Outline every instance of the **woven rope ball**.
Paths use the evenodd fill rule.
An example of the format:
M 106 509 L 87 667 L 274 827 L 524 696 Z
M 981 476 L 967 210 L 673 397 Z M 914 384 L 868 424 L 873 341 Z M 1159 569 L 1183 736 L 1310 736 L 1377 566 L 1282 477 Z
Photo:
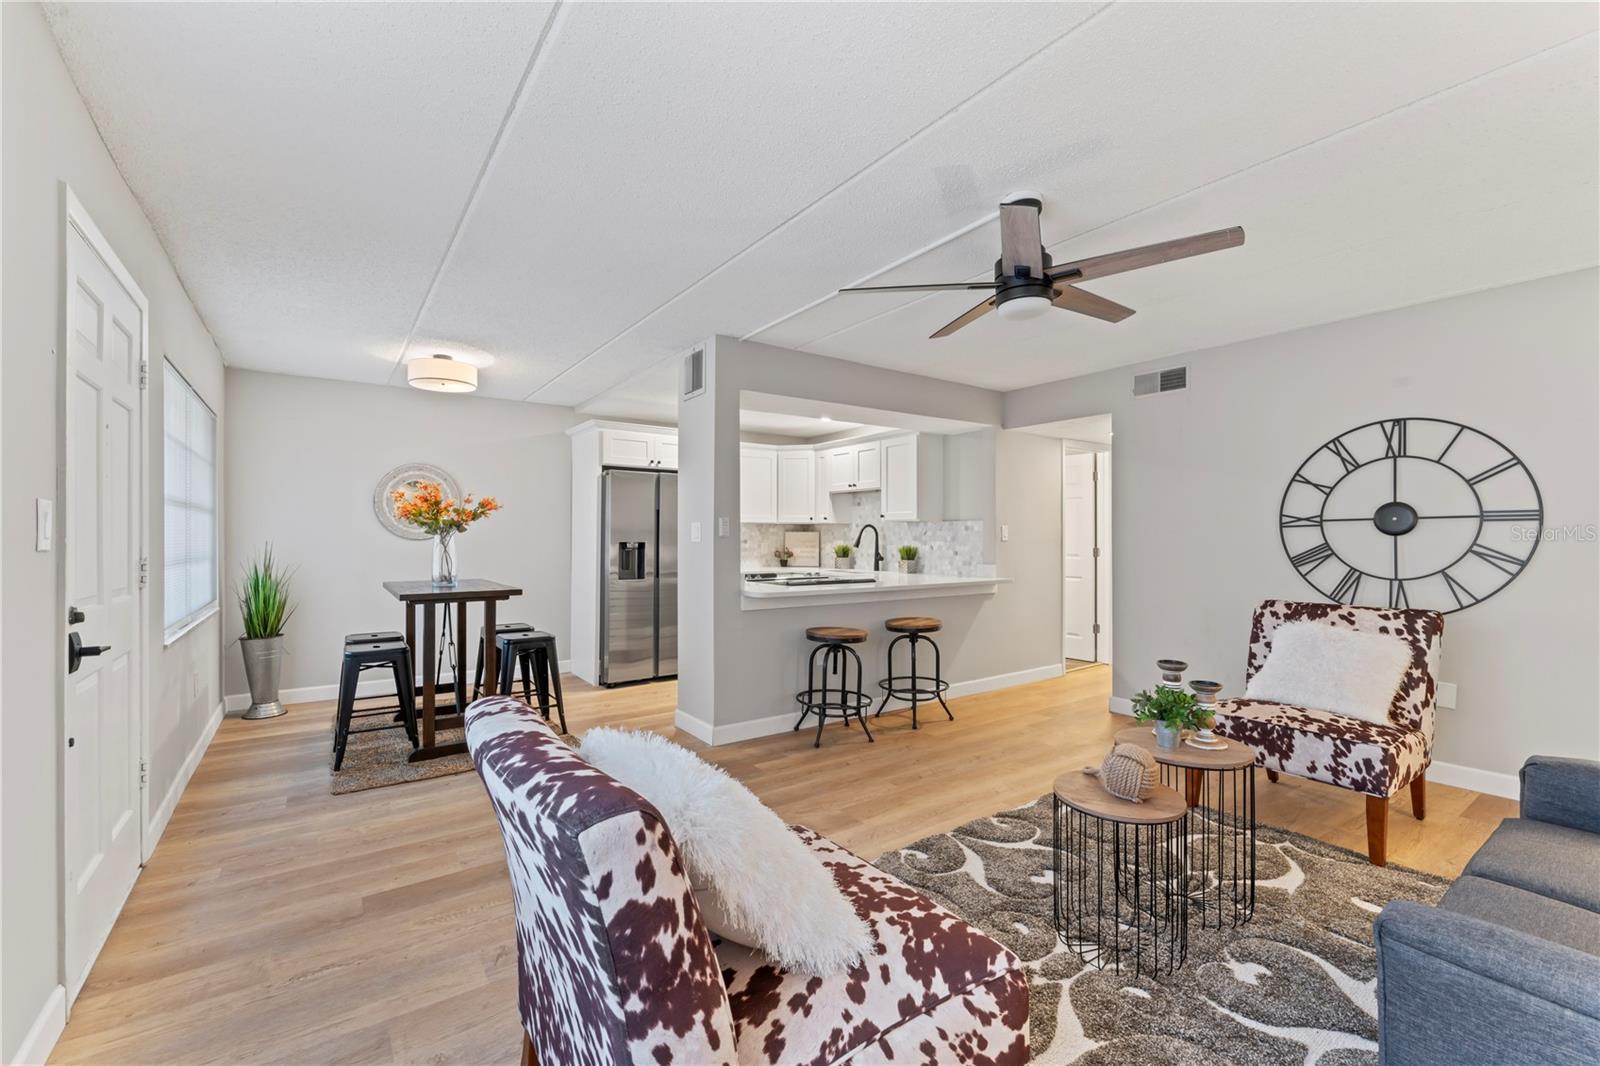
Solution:
M 1139 804 L 1154 793 L 1158 777 L 1157 762 L 1150 753 L 1137 745 L 1122 743 L 1114 746 L 1098 769 L 1086 768 L 1083 772 L 1100 778 L 1102 785 L 1110 795 Z

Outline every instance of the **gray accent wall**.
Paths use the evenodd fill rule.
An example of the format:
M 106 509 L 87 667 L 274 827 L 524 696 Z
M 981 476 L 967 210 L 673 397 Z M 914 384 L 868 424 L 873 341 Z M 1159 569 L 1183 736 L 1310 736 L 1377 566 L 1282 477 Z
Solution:
M 1326 440 L 1363 422 L 1399 416 L 1430 416 L 1464 423 L 1496 437 L 1521 457 L 1539 483 L 1551 532 L 1524 572 L 1494 598 L 1445 618 L 1442 680 L 1457 684 L 1457 707 L 1438 711 L 1435 758 L 1447 776 L 1475 788 L 1514 787 L 1512 776 L 1529 754 L 1600 757 L 1600 716 L 1595 706 L 1596 650 L 1600 645 L 1600 545 L 1596 539 L 1600 474 L 1600 341 L 1596 270 L 1585 270 L 1011 392 L 1006 398 L 1006 426 L 1019 427 L 1107 412 L 1113 414 L 1117 478 L 1114 496 L 1114 692 L 1124 698 L 1155 681 L 1154 659 L 1174 655 L 1240 693 L 1252 607 L 1265 597 L 1319 599 L 1293 570 L 1280 547 L 1277 516 L 1284 485 L 1303 459 Z M 1130 391 L 1135 372 L 1187 363 L 1188 390 L 1135 398 Z
M 515 584 L 525 593 L 499 607 L 499 621 L 525 621 L 555 634 L 565 657 L 569 639 L 571 469 L 569 427 L 582 420 L 569 408 L 229 369 L 227 379 L 229 421 L 225 478 L 229 504 L 225 538 L 226 576 L 233 577 L 251 553 L 270 541 L 278 558 L 293 569 L 297 612 L 288 627 L 283 682 L 285 689 L 317 688 L 337 683 L 344 633 L 403 627 L 401 604 L 381 588 L 384 581 L 429 578 L 431 542 L 398 538 L 381 527 L 371 506 L 374 487 L 383 474 L 405 462 L 424 462 L 444 468 L 466 493 L 495 496 L 504 507 L 458 536 L 460 573 Z M 247 692 L 238 651 L 239 624 L 230 596 L 223 661 L 228 695 Z M 474 652 L 479 624 L 477 607 L 469 612 L 469 656 Z

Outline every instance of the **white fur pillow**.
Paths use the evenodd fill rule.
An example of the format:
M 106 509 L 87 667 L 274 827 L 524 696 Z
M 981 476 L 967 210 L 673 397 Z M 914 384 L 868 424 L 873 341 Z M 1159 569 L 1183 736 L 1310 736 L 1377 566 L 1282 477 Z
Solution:
M 788 970 L 819 976 L 840 972 L 858 963 L 874 944 L 870 930 L 845 897 L 820 859 L 768 808 L 739 781 L 685 749 L 655 734 L 602 728 L 588 730 L 581 743 L 582 758 L 647 799 L 664 818 L 682 854 L 706 926 L 725 938 L 763 951 Z
M 1268 659 L 1246 686 L 1246 698 L 1286 703 L 1388 725 L 1388 712 L 1411 656 L 1409 645 L 1399 638 L 1310 622 L 1291 622 L 1274 629 Z

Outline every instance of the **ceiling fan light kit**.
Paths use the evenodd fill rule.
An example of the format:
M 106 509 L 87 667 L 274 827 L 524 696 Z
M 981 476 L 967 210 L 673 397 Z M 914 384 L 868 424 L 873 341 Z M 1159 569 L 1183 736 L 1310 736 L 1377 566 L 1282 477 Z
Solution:
M 448 355 L 438 354 L 409 361 L 406 365 L 407 381 L 411 386 L 430 391 L 460 393 L 476 391 L 478 382 L 477 368 L 469 363 L 457 360 Z
M 1079 282 L 1242 245 L 1245 231 L 1239 226 L 1055 265 L 1040 238 L 1041 199 L 1021 194 L 1002 203 L 999 208 L 1002 254 L 995 264 L 993 282 L 963 282 L 917 285 L 861 286 L 843 288 L 840 292 L 913 292 L 993 290 L 990 296 L 931 335 L 930 339 L 946 337 L 995 309 L 1007 322 L 1035 318 L 1052 306 L 1114 323 L 1133 315 L 1133 309 L 1077 287 Z

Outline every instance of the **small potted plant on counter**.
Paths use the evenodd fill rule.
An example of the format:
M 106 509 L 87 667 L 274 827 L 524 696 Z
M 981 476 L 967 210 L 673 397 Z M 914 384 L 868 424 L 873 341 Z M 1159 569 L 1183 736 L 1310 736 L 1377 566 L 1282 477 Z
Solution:
M 1164 750 L 1176 750 L 1181 742 L 1183 730 L 1194 725 L 1199 701 L 1195 696 L 1182 690 L 1159 687 L 1153 692 L 1146 690 L 1139 692 L 1132 700 L 1134 718 L 1141 722 L 1153 722 L 1158 747 Z
M 853 569 L 853 547 L 846 543 L 838 543 L 833 547 L 834 563 L 834 569 Z
M 913 545 L 903 545 L 898 548 L 898 572 L 910 574 L 917 571 L 918 548 Z
M 794 555 L 793 550 L 786 546 L 780 546 L 773 551 L 774 558 L 777 560 L 779 567 L 787 567 L 789 561 Z

